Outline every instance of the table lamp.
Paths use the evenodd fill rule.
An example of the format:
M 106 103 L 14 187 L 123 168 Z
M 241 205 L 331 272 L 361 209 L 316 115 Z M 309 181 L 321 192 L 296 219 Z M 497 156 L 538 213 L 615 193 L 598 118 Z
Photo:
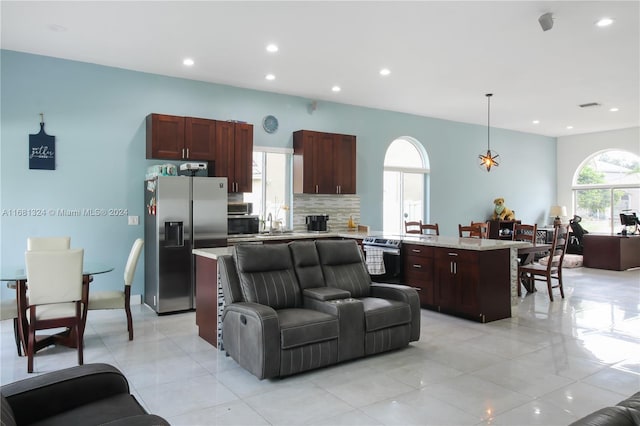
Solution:
M 566 217 L 567 215 L 567 210 L 565 206 L 564 206 L 555 205 L 550 207 L 550 213 L 549 213 L 551 217 L 554 217 L 554 221 L 553 223 L 554 227 L 557 226 L 561 225 L 562 222 L 561 217 Z

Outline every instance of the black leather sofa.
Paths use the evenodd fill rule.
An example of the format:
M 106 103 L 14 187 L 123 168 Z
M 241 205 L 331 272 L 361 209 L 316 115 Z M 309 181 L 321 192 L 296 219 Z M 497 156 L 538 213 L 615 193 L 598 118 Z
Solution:
M 640 391 L 630 397 L 620 402 L 615 406 L 603 408 L 580 419 L 570 425 L 571 426 L 633 426 L 640 425 Z
M 362 252 L 354 240 L 319 240 L 293 242 L 288 244 L 236 245 L 233 255 L 219 257 L 218 265 L 225 303 L 222 319 L 222 334 L 224 350 L 241 366 L 261 379 L 285 376 L 364 356 L 400 348 L 420 339 L 420 306 L 417 291 L 408 286 L 372 283 L 366 268 Z
M 2 386 L 0 390 L 2 398 L 0 418 L 2 426 L 29 425 L 100 425 L 104 424 L 141 426 L 170 425 L 163 418 L 147 413 L 130 392 L 128 382 L 119 370 L 109 364 L 86 364 L 33 377 Z

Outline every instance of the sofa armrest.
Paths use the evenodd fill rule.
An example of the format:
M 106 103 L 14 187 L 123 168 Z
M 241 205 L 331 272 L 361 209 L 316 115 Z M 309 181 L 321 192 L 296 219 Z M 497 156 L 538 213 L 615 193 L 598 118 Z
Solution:
M 222 325 L 224 345 L 224 350 L 239 364 L 260 379 L 269 378 L 279 376 L 280 370 L 280 329 L 278 317 L 276 311 L 269 306 L 246 302 L 231 303 L 225 306 L 222 317 Z
M 129 385 L 124 375 L 116 368 L 107 364 L 85 364 L 33 377 L 1 386 L 1 392 L 11 407 L 17 424 L 29 424 L 98 400 L 122 393 L 129 393 Z
M 303 290 L 303 294 L 304 298 L 308 298 L 316 300 L 323 301 L 339 299 L 343 299 L 351 297 L 351 295 L 349 291 L 331 287 L 319 287 L 315 288 L 308 288 Z
M 421 313 L 419 296 L 416 290 L 409 286 L 393 284 L 375 283 L 371 283 L 371 296 L 385 299 L 389 299 L 404 302 L 410 305 L 411 313 L 411 330 L 410 341 L 418 341 L 420 336 L 420 329 Z

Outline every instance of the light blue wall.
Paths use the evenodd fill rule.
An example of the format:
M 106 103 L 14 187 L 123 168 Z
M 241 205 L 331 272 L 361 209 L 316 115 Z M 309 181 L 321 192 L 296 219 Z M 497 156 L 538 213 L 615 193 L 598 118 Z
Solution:
M 151 112 L 227 120 L 244 120 L 254 124 L 254 144 L 263 146 L 292 147 L 292 131 L 305 129 L 357 135 L 357 189 L 361 199 L 361 221 L 376 230 L 382 227 L 382 164 L 387 145 L 399 136 L 411 136 L 423 144 L 431 159 L 431 220 L 439 223 L 442 235 L 457 235 L 457 224 L 489 217 L 494 197 L 502 196 L 522 221 L 544 223 L 544 212 L 556 198 L 556 139 L 492 128 L 492 145 L 502 156 L 501 166 L 490 173 L 483 172 L 475 165 L 477 156 L 486 146 L 486 127 L 328 102 L 319 102 L 316 112 L 309 113 L 309 99 L 161 76 L 2 50 L 1 61 L 0 206 L 1 210 L 32 208 L 44 209 L 123 208 L 143 219 L 143 178 L 148 165 L 158 163 L 145 159 L 145 116 Z M 27 217 L 1 216 L 1 268 L 22 264 L 27 235 L 71 235 L 73 247 L 85 247 L 87 257 L 117 266 L 115 272 L 95 279 L 94 287 L 119 288 L 126 256 L 134 239 L 143 236 L 143 226 L 127 226 L 126 217 Z M 28 170 L 28 135 L 39 132 L 39 115 L 43 112 L 47 133 L 56 137 L 56 171 Z M 278 132 L 268 136 L 259 125 L 266 114 L 274 114 L 281 122 Z M 133 294 L 143 292 L 143 273 L 137 271 Z

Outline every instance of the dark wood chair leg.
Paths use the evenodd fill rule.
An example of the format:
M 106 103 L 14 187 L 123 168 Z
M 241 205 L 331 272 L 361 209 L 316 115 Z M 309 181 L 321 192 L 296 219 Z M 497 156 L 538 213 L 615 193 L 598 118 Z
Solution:
M 552 302 L 554 301 L 552 291 L 552 280 L 550 274 L 547 274 L 546 277 L 547 284 L 550 301 Z
M 78 364 L 83 366 L 83 335 L 84 331 L 83 322 L 81 311 L 81 302 L 76 302 L 76 343 L 78 351 Z
M 16 344 L 17 350 L 18 356 L 22 356 L 22 346 L 20 334 L 20 329 L 18 321 L 18 317 L 14 318 L 13 317 L 14 337 Z
M 132 316 L 130 306 L 130 286 L 125 286 L 125 311 L 127 318 L 127 329 L 129 333 L 129 340 L 133 340 L 133 333 Z

